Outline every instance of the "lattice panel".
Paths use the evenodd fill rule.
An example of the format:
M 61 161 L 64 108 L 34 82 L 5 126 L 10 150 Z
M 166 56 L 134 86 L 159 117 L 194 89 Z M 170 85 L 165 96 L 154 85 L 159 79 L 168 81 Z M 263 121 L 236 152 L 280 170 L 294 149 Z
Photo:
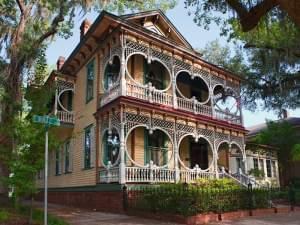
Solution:
M 212 144 L 214 140 L 214 132 L 213 130 L 209 130 L 201 128 L 198 128 L 197 130 L 197 134 L 200 135 L 202 135 L 207 138 L 211 141 Z
M 231 136 L 231 142 L 236 142 L 243 151 L 244 142 L 244 138 L 242 137 L 235 136 Z
M 169 121 L 157 119 L 156 118 L 152 118 L 152 126 L 150 127 L 159 127 L 163 129 L 168 132 L 171 137 L 173 137 L 174 133 L 174 123 Z
M 214 86 L 220 84 L 221 85 L 225 85 L 225 80 L 220 77 L 213 75 L 211 75 L 211 86 Z
M 172 71 L 172 57 L 161 52 L 151 49 L 151 53 L 152 57 L 157 58 L 163 62 L 163 63 L 167 65 L 170 71 Z
M 150 127 L 151 120 L 150 117 L 144 116 L 145 115 L 140 115 L 129 113 L 124 113 L 125 117 L 125 135 L 127 135 L 127 134 L 132 127 L 139 125 L 147 125 L 145 126 Z
M 140 52 L 146 54 L 144 55 L 148 55 L 148 47 L 144 46 L 134 42 L 128 41 L 127 40 L 125 51 L 125 58 L 127 59 L 128 56 L 133 53 L 138 53 Z
M 210 74 L 209 72 L 199 68 L 194 68 L 193 70 L 193 74 L 200 77 L 204 80 L 210 85 Z
M 74 89 L 74 83 L 61 80 L 57 80 L 56 83 L 57 89 L 59 93 L 60 93 L 65 90 L 68 89 Z
M 189 64 L 177 59 L 174 59 L 173 64 L 174 62 L 175 73 L 176 75 L 179 71 L 184 70 L 185 70 L 192 72 L 191 70 L 192 68 L 193 67 Z
M 121 126 L 120 113 L 118 112 L 117 112 L 111 116 L 111 125 L 117 129 L 120 134 Z
M 229 134 L 227 134 L 216 132 L 215 135 L 215 146 L 217 147 L 221 142 L 225 141 L 230 142 L 230 139 Z

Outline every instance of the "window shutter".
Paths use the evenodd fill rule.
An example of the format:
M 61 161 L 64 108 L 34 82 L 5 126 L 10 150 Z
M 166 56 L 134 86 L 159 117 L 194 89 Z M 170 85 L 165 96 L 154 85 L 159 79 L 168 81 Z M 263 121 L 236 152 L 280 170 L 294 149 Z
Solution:
M 93 126 L 91 126 L 90 131 L 91 144 L 90 155 L 91 153 L 90 157 L 91 161 L 90 163 L 90 167 L 95 167 L 96 153 L 96 148 L 95 133 L 95 127 Z
M 145 128 L 144 131 L 144 163 L 145 165 L 149 163 L 150 161 L 150 153 L 148 144 L 148 140 L 149 136 L 147 135 L 149 135 L 147 130 Z
M 149 80 L 148 81 L 149 71 L 149 66 L 146 59 L 144 59 L 143 62 L 144 62 L 143 65 L 143 70 L 144 74 L 143 72 L 144 78 L 144 84 L 147 84 Z
M 73 158 L 75 143 L 75 138 L 71 138 L 70 140 L 69 155 L 69 172 L 72 172 L 73 170 Z
M 108 161 L 108 145 L 107 141 L 108 135 L 107 131 L 106 131 L 103 137 L 102 144 L 103 142 L 103 150 L 102 155 L 104 164 L 107 165 Z
M 65 162 L 64 157 L 65 153 L 64 155 L 64 144 L 63 144 L 60 149 L 60 161 L 59 159 L 60 165 L 60 174 L 63 174 L 64 172 L 64 166 Z
M 86 158 L 85 151 L 85 146 L 86 148 L 85 141 L 85 137 L 86 133 L 85 135 L 85 129 L 84 132 L 82 132 L 80 140 L 80 143 L 81 141 L 80 145 L 82 149 L 81 153 L 82 152 L 81 162 L 81 166 L 84 170 L 85 166 L 85 156 Z

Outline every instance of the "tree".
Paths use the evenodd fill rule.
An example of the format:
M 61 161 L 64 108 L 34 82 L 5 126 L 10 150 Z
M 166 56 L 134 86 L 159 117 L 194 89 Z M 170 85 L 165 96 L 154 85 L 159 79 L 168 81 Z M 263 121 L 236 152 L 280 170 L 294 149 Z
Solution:
M 17 150 L 19 144 L 17 139 L 20 137 L 16 133 L 18 130 L 18 121 L 22 121 L 23 107 L 24 87 L 33 80 L 36 73 L 31 73 L 41 50 L 47 47 L 55 37 L 59 36 L 67 38 L 71 35 L 71 30 L 74 24 L 74 18 L 77 12 L 81 11 L 84 13 L 92 9 L 112 9 L 123 13 L 125 9 L 136 10 L 148 9 L 154 7 L 159 7 L 163 9 L 174 6 L 174 1 L 160 0 L 139 1 L 123 0 L 119 1 L 109 0 L 110 1 L 102 0 L 97 1 L 93 0 L 80 1 L 82 0 L 53 0 L 47 1 L 43 0 L 39 1 L 9 0 L 2 0 L 0 3 L 0 88 L 4 89 L 1 95 L 1 103 L 3 118 L 1 126 L 11 130 L 4 133 L 8 138 L 8 142 L 3 148 L 9 149 L 7 157 L 10 157 L 11 153 Z
M 216 0 L 212 1 L 201 0 L 195 1 L 186 1 L 187 8 L 195 8 L 195 14 L 194 19 L 197 24 L 208 29 L 211 22 L 217 23 L 221 28 L 221 34 L 227 36 L 230 41 L 237 45 L 243 46 L 243 54 L 238 55 L 244 59 L 240 61 L 243 65 L 243 68 L 248 67 L 241 73 L 245 78 L 244 86 L 245 94 L 244 102 L 249 109 L 255 110 L 257 106 L 257 99 L 262 100 L 264 108 L 268 110 L 275 110 L 280 114 L 283 108 L 287 108 L 294 109 L 300 106 L 300 75 L 299 71 L 300 61 L 300 28 L 299 23 L 295 23 L 295 18 L 290 16 L 284 1 L 270 1 L 266 0 L 258 1 L 242 1 L 234 0 L 220 1 Z M 233 72 L 241 72 L 240 68 L 230 67 Z M 227 14 L 228 16 L 222 15 Z
M 300 160 L 300 145 L 299 134 L 297 134 L 296 129 L 290 124 L 284 120 L 279 121 L 267 121 L 267 128 L 259 133 L 254 139 L 255 142 L 259 144 L 267 145 L 275 147 L 277 153 L 279 165 L 280 165 L 281 173 L 285 168 L 291 161 Z

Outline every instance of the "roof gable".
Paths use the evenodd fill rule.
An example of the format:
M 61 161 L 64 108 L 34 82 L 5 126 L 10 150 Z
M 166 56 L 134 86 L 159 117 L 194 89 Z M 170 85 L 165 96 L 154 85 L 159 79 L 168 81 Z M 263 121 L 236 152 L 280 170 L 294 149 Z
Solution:
M 189 43 L 177 29 L 161 10 L 152 10 L 154 11 L 150 11 L 132 14 L 121 16 L 121 18 L 129 22 L 135 23 L 135 24 L 143 27 L 155 33 L 170 39 L 180 45 L 190 49 L 193 49 L 191 45 Z

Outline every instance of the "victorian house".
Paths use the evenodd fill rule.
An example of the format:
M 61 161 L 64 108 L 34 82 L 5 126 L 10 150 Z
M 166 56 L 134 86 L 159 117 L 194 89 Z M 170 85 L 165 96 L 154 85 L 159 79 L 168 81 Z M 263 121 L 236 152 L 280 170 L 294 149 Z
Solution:
M 151 11 L 121 16 L 117 16 L 103 11 L 92 25 L 87 19 L 81 24 L 81 40 L 67 59 L 60 57 L 57 63 L 57 70 L 52 72 L 45 84 L 56 87 L 56 93 L 51 113 L 61 119 L 61 126 L 53 129 L 62 143 L 61 147 L 49 155 L 49 178 L 50 198 L 63 201 L 72 201 L 63 196 L 85 193 L 85 198 L 89 195 L 121 190 L 122 186 L 135 184 L 192 182 L 199 178 L 214 179 L 221 177 L 228 177 L 235 180 L 242 185 L 248 185 L 247 166 L 245 148 L 245 137 L 246 131 L 244 127 L 240 99 L 240 77 L 224 69 L 203 60 L 200 53 L 195 50 L 160 10 Z M 43 184 L 43 177 L 41 176 L 37 183 Z M 91 196 L 88 201 L 94 201 Z

